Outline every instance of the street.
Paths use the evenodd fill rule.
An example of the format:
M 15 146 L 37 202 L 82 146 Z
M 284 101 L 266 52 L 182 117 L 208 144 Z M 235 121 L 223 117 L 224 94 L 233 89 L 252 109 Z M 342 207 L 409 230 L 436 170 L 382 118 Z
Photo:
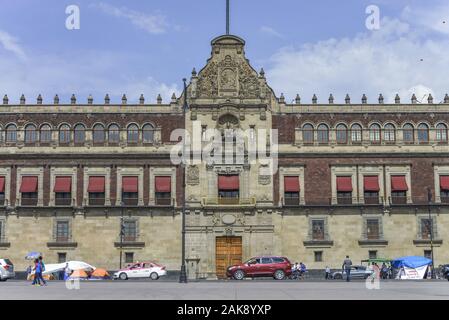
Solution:
M 332 300 L 336 299 L 351 300 L 376 300 L 380 299 L 419 300 L 434 300 L 449 299 L 449 281 L 389 281 L 381 282 L 379 290 L 370 290 L 366 288 L 364 281 L 355 281 L 348 283 L 341 281 L 318 281 L 314 282 L 280 281 L 254 281 L 250 280 L 240 281 L 212 281 L 194 282 L 183 284 L 173 281 L 81 281 L 78 289 L 67 289 L 65 282 L 59 281 L 48 282 L 48 286 L 42 287 L 31 286 L 29 281 L 10 280 L 0 283 L 0 300 L 16 300 L 31 299 L 54 300 L 108 300 L 112 299 L 125 300 Z

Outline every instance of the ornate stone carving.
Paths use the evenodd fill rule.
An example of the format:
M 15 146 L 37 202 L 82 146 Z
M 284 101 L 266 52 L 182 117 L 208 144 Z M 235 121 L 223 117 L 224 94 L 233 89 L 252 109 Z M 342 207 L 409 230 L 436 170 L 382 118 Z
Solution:
M 192 165 L 187 168 L 187 184 L 192 185 L 198 185 L 199 183 L 199 169 L 197 165 Z
M 263 185 L 267 185 L 271 183 L 271 175 L 267 173 L 269 173 L 269 166 L 267 165 L 260 165 L 259 170 L 258 180 L 259 184 Z
M 197 85 L 198 89 L 197 93 L 199 97 L 218 97 L 218 68 L 215 62 L 212 62 L 206 66 L 201 73 L 201 75 L 198 80 L 198 84 Z

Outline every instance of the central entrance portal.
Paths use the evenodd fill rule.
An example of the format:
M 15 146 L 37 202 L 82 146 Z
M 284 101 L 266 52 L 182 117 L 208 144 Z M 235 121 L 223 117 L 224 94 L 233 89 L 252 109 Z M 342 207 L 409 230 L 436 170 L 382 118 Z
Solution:
M 222 279 L 226 278 L 226 268 L 232 265 L 242 263 L 242 237 L 216 237 L 216 272 L 217 278 Z

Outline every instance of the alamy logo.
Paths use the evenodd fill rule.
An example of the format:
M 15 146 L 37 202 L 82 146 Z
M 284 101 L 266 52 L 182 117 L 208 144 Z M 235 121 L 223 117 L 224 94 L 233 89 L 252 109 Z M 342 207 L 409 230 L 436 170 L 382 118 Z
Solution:
M 373 268 L 373 273 L 366 279 L 365 284 L 366 288 L 369 290 L 379 290 L 380 288 L 380 270 L 378 266 L 374 265 Z
M 366 9 L 365 13 L 369 15 L 366 19 L 365 24 L 367 29 L 370 30 L 379 30 L 380 28 L 380 10 L 378 6 L 374 5 L 369 5 Z
M 69 15 L 66 19 L 65 25 L 68 30 L 79 30 L 80 28 L 80 8 L 76 5 L 70 5 L 66 7 L 65 13 Z
M 78 279 L 68 279 L 65 281 L 65 285 L 68 290 L 79 290 L 80 288 L 80 280 Z

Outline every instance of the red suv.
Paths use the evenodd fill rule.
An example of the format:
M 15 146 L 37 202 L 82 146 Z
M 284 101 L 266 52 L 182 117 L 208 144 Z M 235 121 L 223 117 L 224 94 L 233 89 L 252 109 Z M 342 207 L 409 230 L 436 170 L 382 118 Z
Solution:
M 228 267 L 227 272 L 227 276 L 233 278 L 237 280 L 241 280 L 246 277 L 273 277 L 277 280 L 281 280 L 288 276 L 292 273 L 292 266 L 290 262 L 286 257 L 270 256 L 265 256 L 259 257 L 252 258 L 244 263 Z

